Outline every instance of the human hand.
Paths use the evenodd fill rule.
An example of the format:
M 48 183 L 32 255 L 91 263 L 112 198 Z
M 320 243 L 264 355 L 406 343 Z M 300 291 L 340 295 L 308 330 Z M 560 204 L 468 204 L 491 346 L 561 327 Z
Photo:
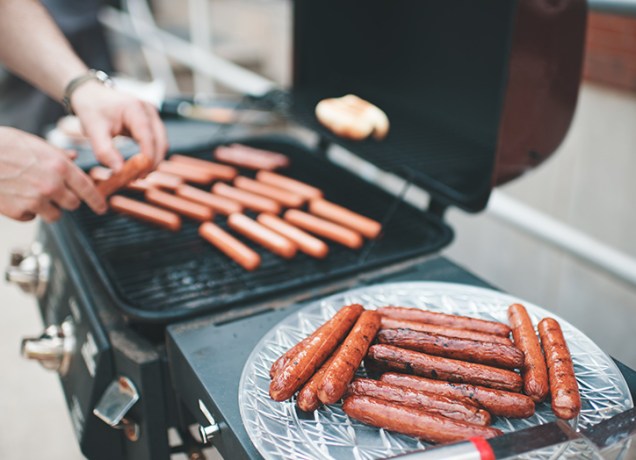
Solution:
M 112 140 L 115 135 L 129 135 L 139 144 L 141 153 L 145 155 L 152 160 L 153 170 L 164 157 L 168 148 L 168 142 L 165 128 L 155 108 L 150 104 L 127 94 L 108 87 L 94 81 L 89 81 L 75 90 L 71 99 L 71 104 L 82 125 L 84 131 L 88 136 L 96 156 L 99 161 L 116 172 L 123 166 L 123 158 L 114 146 Z
M 47 143 L 39 137 L 9 127 L 0 127 L 0 213 L 17 220 L 25 221 L 30 220 L 39 214 L 47 223 L 60 219 L 61 209 L 76 210 L 84 200 L 96 213 L 103 214 L 108 209 L 105 200 L 98 192 L 93 182 L 71 159 L 72 155 Z

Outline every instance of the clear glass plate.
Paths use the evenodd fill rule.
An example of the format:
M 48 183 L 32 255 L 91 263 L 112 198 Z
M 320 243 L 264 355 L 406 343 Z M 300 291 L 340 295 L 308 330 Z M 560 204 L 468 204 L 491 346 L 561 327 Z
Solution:
M 251 440 L 265 459 L 379 459 L 426 447 L 425 443 L 411 437 L 371 427 L 351 419 L 342 411 L 340 404 L 328 405 L 309 415 L 296 409 L 295 398 L 284 402 L 274 402 L 268 395 L 270 367 L 277 358 L 292 346 L 311 333 L 344 305 L 359 303 L 368 309 L 389 305 L 407 306 L 498 321 L 507 323 L 507 307 L 513 303 L 522 303 L 527 309 L 535 325 L 544 317 L 549 316 L 559 320 L 571 352 L 582 399 L 582 412 L 571 424 L 578 429 L 583 429 L 631 408 L 633 404 L 627 384 L 613 361 L 591 339 L 564 320 L 544 309 L 509 295 L 492 290 L 457 284 L 429 282 L 408 282 L 374 285 L 344 292 L 313 302 L 273 327 L 256 346 L 246 362 L 239 385 L 239 403 L 242 419 Z M 555 420 L 548 401 L 538 405 L 535 415 L 526 419 L 493 418 L 493 426 L 509 432 Z M 587 458 L 584 444 L 573 443 L 568 446 L 552 447 L 528 454 L 522 458 Z

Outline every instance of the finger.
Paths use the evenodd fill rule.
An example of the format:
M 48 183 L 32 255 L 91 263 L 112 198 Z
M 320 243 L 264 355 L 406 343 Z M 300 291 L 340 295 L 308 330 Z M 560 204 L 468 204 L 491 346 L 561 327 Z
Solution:
M 153 137 L 155 146 L 155 158 L 154 167 L 156 168 L 159 163 L 163 160 L 168 149 L 168 139 L 166 129 L 155 108 L 150 104 L 146 104 L 147 113 L 150 120 L 153 133 Z
M 33 220 L 36 216 L 36 214 L 29 212 L 25 212 L 20 215 L 16 217 L 16 220 L 23 222 L 25 222 Z
M 61 216 L 61 211 L 58 207 L 54 205 L 49 201 L 42 201 L 36 211 L 41 217 L 45 222 L 49 223 L 57 221 Z
M 123 165 L 123 158 L 119 151 L 114 147 L 113 140 L 109 124 L 102 121 L 94 120 L 86 124 L 86 130 L 96 157 L 100 163 L 104 164 L 115 172 L 119 171 Z
M 99 214 L 104 214 L 107 210 L 107 206 L 104 197 L 99 193 L 92 180 L 78 167 L 74 164 L 71 164 L 65 178 L 65 182 L 68 187 L 79 199 L 83 201 L 95 212 Z
M 155 151 L 153 137 L 153 132 L 151 123 L 143 104 L 141 103 L 129 106 L 124 113 L 123 127 L 139 145 L 141 153 L 145 155 L 155 163 Z
M 65 154 L 70 160 L 74 160 L 77 159 L 77 152 L 74 150 L 69 149 L 65 149 L 63 150 Z
M 76 195 L 68 189 L 65 183 L 64 186 L 59 188 L 59 190 L 52 196 L 52 200 L 55 204 L 61 208 L 72 211 L 80 207 L 81 202 L 77 195 Z

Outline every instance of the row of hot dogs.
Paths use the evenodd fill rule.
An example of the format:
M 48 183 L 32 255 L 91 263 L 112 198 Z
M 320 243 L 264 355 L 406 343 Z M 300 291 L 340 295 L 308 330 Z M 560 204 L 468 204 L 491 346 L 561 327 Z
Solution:
M 145 202 L 123 196 L 112 196 L 109 201 L 112 210 L 138 218 L 173 231 L 180 231 L 182 224 L 181 215 L 201 222 L 198 234 L 247 270 L 257 269 L 261 260 L 259 254 L 212 221 L 216 214 L 227 216 L 227 224 L 235 232 L 283 258 L 290 259 L 299 251 L 319 259 L 326 257 L 329 249 L 323 238 L 353 249 L 360 249 L 364 243 L 364 238 L 375 239 L 383 230 L 380 223 L 324 199 L 321 189 L 271 171 L 289 165 L 289 159 L 281 154 L 235 144 L 215 149 L 215 158 L 231 164 L 232 166 L 182 155 L 172 155 L 169 160 L 160 163 L 156 171 L 148 172 L 149 162 L 143 155 L 136 155 L 127 161 L 121 171 L 114 174 L 100 166 L 89 171 L 104 196 L 108 196 L 123 188 L 143 193 Z M 235 166 L 257 171 L 254 178 L 239 175 L 239 171 Z M 247 210 L 260 213 L 254 220 L 243 213 Z M 191 184 L 212 187 L 209 192 Z
M 343 411 L 351 417 L 373 426 L 413 436 L 434 443 L 452 442 L 476 436 L 488 438 L 499 435 L 501 431 L 490 426 L 492 416 L 526 418 L 535 414 L 535 403 L 541 403 L 550 393 L 553 412 L 560 418 L 570 419 L 579 414 L 581 402 L 571 357 L 558 321 L 546 317 L 538 323 L 539 339 L 526 309 L 520 304 L 511 305 L 508 310 L 511 327 L 503 323 L 412 308 L 387 306 L 373 311 L 354 303 L 344 307 L 312 334 L 294 346 L 274 362 L 270 371 L 270 398 L 283 402 L 295 395 L 298 409 L 310 412 L 343 399 Z M 354 377 L 363 360 L 367 374 L 380 377 L 376 379 Z

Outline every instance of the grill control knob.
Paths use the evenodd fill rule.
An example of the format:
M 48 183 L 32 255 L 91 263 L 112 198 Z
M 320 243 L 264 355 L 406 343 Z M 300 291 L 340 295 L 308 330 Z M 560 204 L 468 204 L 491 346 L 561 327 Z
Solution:
M 11 251 L 10 258 L 10 263 L 5 272 L 5 277 L 7 281 L 17 285 L 26 293 L 35 294 L 38 298 L 42 296 L 46 290 L 48 284 L 51 261 L 50 256 L 44 252 L 41 244 L 35 241 L 31 246 L 29 250 L 15 249 Z
M 73 322 L 69 317 L 60 325 L 54 325 L 48 326 L 40 337 L 24 338 L 21 345 L 21 353 L 25 358 L 39 361 L 41 365 L 47 369 L 56 371 L 63 376 L 67 373 L 71 358 L 75 348 L 75 339 Z
M 122 430 L 129 441 L 135 442 L 139 440 L 140 433 L 140 429 L 139 425 L 127 417 L 130 410 L 137 402 L 140 397 L 138 392 L 133 382 L 128 378 L 124 376 L 120 376 L 109 385 L 94 409 L 92 413 L 113 428 Z

